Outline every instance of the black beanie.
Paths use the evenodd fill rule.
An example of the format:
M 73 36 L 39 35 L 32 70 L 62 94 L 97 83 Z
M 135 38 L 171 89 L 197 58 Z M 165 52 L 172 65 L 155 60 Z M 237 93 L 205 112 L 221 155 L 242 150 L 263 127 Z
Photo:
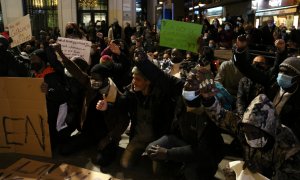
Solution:
M 299 75 L 300 75 L 300 58 L 294 57 L 290 57 L 286 59 L 280 64 L 280 67 L 286 67 L 292 70 Z
M 102 78 L 108 78 L 110 75 L 110 70 L 106 65 L 100 64 L 95 65 L 91 70 L 91 73 L 99 74 Z
M 35 55 L 39 57 L 40 59 L 41 57 L 41 60 L 45 62 L 45 63 L 49 61 L 48 60 L 46 52 L 42 49 L 38 49 L 34 51 L 31 53 L 31 56 Z
M 143 76 L 151 82 L 153 83 L 153 82 L 157 81 L 157 80 L 162 72 L 156 65 L 149 60 L 147 59 L 143 59 L 145 60 L 140 60 L 135 62 L 135 65 L 138 69 L 143 75 Z

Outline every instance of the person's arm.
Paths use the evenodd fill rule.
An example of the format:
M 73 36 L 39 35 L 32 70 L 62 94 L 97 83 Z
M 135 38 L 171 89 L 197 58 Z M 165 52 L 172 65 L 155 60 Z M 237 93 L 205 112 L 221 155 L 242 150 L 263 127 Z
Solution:
M 272 84 L 271 79 L 271 77 L 266 73 L 268 72 L 264 72 L 253 67 L 250 63 L 249 58 L 248 60 L 247 45 L 246 40 L 242 39 L 242 41 L 238 36 L 237 40 L 236 47 L 233 51 L 233 60 L 234 64 L 242 74 L 249 78 L 254 82 L 261 84 L 264 86 L 269 86 Z
M 61 49 L 61 48 L 60 44 L 55 44 L 52 46 L 62 59 L 62 61 L 65 67 L 74 78 L 78 80 L 81 84 L 86 85 L 88 85 L 90 81 L 88 75 L 79 68 L 75 63 L 65 56 Z
M 48 61 L 50 65 L 55 71 L 56 72 L 61 73 L 59 74 L 64 74 L 64 67 L 61 62 L 57 59 L 57 57 L 55 53 L 55 50 L 49 46 L 45 48 L 45 50 L 47 57 Z
M 246 103 L 247 99 L 247 96 L 246 91 L 248 91 L 244 88 L 249 87 L 251 86 L 246 86 L 247 83 L 249 83 L 249 79 L 248 79 L 245 77 L 243 78 L 239 81 L 239 85 L 237 94 L 236 105 L 238 115 L 241 117 L 244 113 L 247 107 Z

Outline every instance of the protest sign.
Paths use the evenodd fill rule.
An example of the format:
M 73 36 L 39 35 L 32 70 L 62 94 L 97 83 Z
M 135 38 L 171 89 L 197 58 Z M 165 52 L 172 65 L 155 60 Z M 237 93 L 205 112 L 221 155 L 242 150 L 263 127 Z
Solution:
M 203 26 L 199 24 L 182 22 L 170 20 L 162 20 L 161 24 L 160 39 L 160 46 L 164 46 L 167 47 L 180 49 L 189 51 L 193 52 L 197 52 L 198 50 L 198 46 L 197 41 L 201 34 Z
M 14 47 L 19 45 L 32 39 L 32 33 L 30 19 L 29 13 L 28 15 L 22 17 L 12 23 L 8 24 L 9 32 L 9 34 L 13 41 L 11 44 L 11 47 Z
M 61 46 L 62 50 L 66 57 L 71 58 L 74 56 L 79 56 L 81 57 L 90 64 L 90 55 L 91 47 L 92 43 L 89 41 L 74 39 L 58 37 L 57 42 L 62 45 Z
M 42 179 L 49 180 L 65 179 L 76 180 L 108 180 L 112 179 L 112 176 L 108 174 L 106 174 L 99 172 L 91 171 L 87 169 L 82 168 L 67 164 L 63 164 L 61 165 L 55 169 L 50 173 L 42 177 Z
M 1 77 L 0 80 L 0 142 L 0 153 L 10 152 L 34 155 L 49 157 L 52 155 L 51 150 L 49 131 L 47 120 L 47 115 L 45 94 L 41 92 L 40 87 L 44 79 L 36 78 L 13 78 Z
M 38 179 L 42 176 L 48 173 L 49 170 L 53 167 L 54 167 L 54 164 L 50 163 L 37 161 L 24 158 L 22 158 L 9 167 L 2 172 L 4 173 L 0 176 L 0 180 L 5 179 L 10 179 L 27 180 L 31 180 Z

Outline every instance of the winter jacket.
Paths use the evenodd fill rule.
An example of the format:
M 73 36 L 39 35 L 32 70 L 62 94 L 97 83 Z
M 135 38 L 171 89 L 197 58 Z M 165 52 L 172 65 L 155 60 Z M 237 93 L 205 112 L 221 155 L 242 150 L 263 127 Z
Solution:
M 171 133 L 188 144 L 186 146 L 178 147 L 174 147 L 168 150 L 168 159 L 170 160 L 182 162 L 192 162 L 198 160 L 201 164 L 204 159 L 207 166 L 211 166 L 213 167 L 220 162 L 223 157 L 223 140 L 219 128 L 210 120 L 203 107 L 194 108 L 188 111 L 184 101 L 183 103 L 183 98 L 179 98 L 178 104 L 176 110 L 176 114 L 172 126 Z
M 180 79 L 171 76 L 167 74 L 162 71 L 149 60 L 145 60 L 137 63 L 136 65 L 138 68 L 149 81 L 150 79 L 151 93 L 147 96 L 143 96 L 141 92 L 135 92 L 131 86 L 132 85 L 128 86 L 126 90 L 124 95 L 126 98 L 126 106 L 130 116 L 131 121 L 131 125 L 130 138 L 132 139 L 136 134 L 135 130 L 137 123 L 137 119 L 143 117 L 138 117 L 137 112 L 139 106 L 144 107 L 150 110 L 152 118 L 151 117 L 154 133 L 154 138 L 157 139 L 170 132 L 171 124 L 173 120 L 176 104 L 177 98 L 181 96 L 182 90 L 184 83 Z

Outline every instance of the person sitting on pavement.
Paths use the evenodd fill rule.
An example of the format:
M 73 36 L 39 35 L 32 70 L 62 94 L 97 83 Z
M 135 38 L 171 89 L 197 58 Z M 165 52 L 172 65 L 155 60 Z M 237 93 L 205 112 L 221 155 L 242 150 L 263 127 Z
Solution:
M 197 66 L 189 73 L 182 93 L 183 97 L 178 102 L 176 110 L 176 114 L 172 126 L 172 133 L 164 136 L 148 145 L 145 152 L 152 160 L 160 162 L 165 161 L 172 163 L 176 162 L 181 164 L 184 176 L 186 180 L 199 179 L 212 179 L 217 171 L 219 162 L 223 159 L 223 140 L 218 127 L 211 121 L 205 112 L 203 106 L 201 106 L 201 97 L 199 96 L 200 90 L 199 92 L 200 86 L 199 71 L 204 70 L 203 67 Z M 174 170 L 172 170 L 170 174 L 175 175 Z
M 78 81 L 87 87 L 87 90 L 85 100 L 85 105 L 84 120 L 80 134 L 72 137 L 71 141 L 61 148 L 61 154 L 69 154 L 92 145 L 97 145 L 97 156 L 92 160 L 101 166 L 106 166 L 110 164 L 116 156 L 118 144 L 121 138 L 121 134 L 126 130 L 129 120 L 127 113 L 121 104 L 121 94 L 115 84 L 109 77 L 111 76 L 109 68 L 102 64 L 95 65 L 91 70 L 91 77 L 90 77 L 79 69 L 75 64 L 64 55 L 59 44 L 55 44 L 55 49 L 61 57 L 62 61 L 66 68 L 74 78 L 78 79 Z M 105 108 L 98 106 L 99 100 L 105 101 L 106 103 Z
M 237 47 L 234 51 L 234 62 L 237 67 L 242 73 L 253 81 L 262 85 L 265 87 L 265 92 L 269 99 L 273 101 L 276 111 L 280 118 L 281 123 L 289 127 L 296 135 L 299 140 L 300 138 L 300 122 L 298 116 L 300 109 L 300 91 L 299 87 L 300 81 L 300 59 L 295 57 L 287 57 L 287 53 L 284 41 L 280 40 L 275 41 L 275 45 L 277 48 L 277 57 L 273 67 L 268 71 L 261 71 L 251 66 L 251 65 L 247 59 L 247 42 L 242 38 L 237 38 Z
M 294 133 L 287 127 L 281 124 L 276 112 L 275 108 L 272 102 L 263 94 L 258 95 L 249 105 L 242 118 L 233 112 L 224 110 L 215 97 L 215 90 L 214 83 L 210 81 L 211 77 L 205 73 L 201 76 L 205 77 L 201 84 L 200 93 L 202 97 L 203 103 L 210 118 L 221 128 L 223 128 L 235 133 L 243 147 L 244 154 L 243 161 L 244 159 L 243 170 L 248 170 L 252 173 L 258 173 L 268 178 L 277 179 L 299 179 L 300 155 L 300 145 L 298 140 Z
M 237 112 L 241 117 L 250 103 L 257 95 L 265 92 L 264 89 L 264 87 L 260 84 L 256 83 L 252 81 L 248 77 L 244 77 L 240 80 L 237 95 L 237 99 L 236 104 Z M 253 60 L 252 65 L 256 68 L 262 71 L 267 71 L 270 67 L 270 66 L 267 60 L 264 56 L 256 56 Z
M 174 116 L 175 108 L 178 97 L 181 97 L 182 90 L 184 83 L 179 79 L 167 74 L 162 71 L 150 61 L 148 59 L 146 52 L 142 51 L 135 51 L 135 67 L 132 69 L 133 77 L 132 83 L 125 92 L 126 106 L 127 110 L 129 113 L 131 121 L 130 136 L 130 141 L 123 154 L 121 160 L 122 167 L 127 168 L 133 167 L 137 163 L 148 144 L 166 134 L 170 131 L 172 121 Z

